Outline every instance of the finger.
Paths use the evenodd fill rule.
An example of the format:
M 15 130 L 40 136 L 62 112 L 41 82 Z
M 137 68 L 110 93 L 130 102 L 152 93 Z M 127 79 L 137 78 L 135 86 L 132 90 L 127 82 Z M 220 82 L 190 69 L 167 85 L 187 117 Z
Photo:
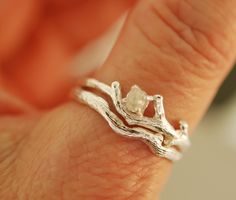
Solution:
M 0 180 L 1 184 L 0 195 L 1 199 L 14 199 L 18 198 L 15 192 L 13 184 L 11 184 L 14 178 L 16 171 L 15 165 L 17 158 L 20 153 L 20 148 L 23 144 L 23 142 L 32 129 L 37 120 L 37 116 L 32 116 L 28 117 L 24 116 L 17 116 L 13 117 L 8 116 L 4 117 L 0 117 L 0 174 Z
M 165 0 L 161 1 L 141 1 L 130 15 L 118 40 L 116 45 L 107 61 L 101 69 L 95 74 L 95 78 L 104 81 L 109 84 L 114 80 L 118 80 L 121 84 L 124 92 L 128 92 L 131 85 L 137 84 L 150 94 L 160 94 L 164 96 L 164 100 L 167 118 L 174 124 L 177 120 L 185 119 L 189 122 L 191 130 L 196 125 L 207 108 L 218 87 L 230 69 L 234 60 L 236 51 L 235 24 L 236 16 L 233 9 L 236 4 L 236 1 L 200 1 L 194 0 L 190 1 Z M 154 159 L 151 154 L 144 159 L 142 156 L 144 149 L 148 151 L 145 145 L 134 153 L 133 150 L 123 156 L 129 159 L 132 155 L 141 159 L 143 163 L 139 166 L 140 162 L 133 162 L 131 166 L 126 167 L 127 172 L 130 169 L 134 174 L 138 172 L 132 166 L 136 165 L 145 172 L 136 182 L 142 185 L 139 190 L 148 200 L 147 195 L 154 196 L 159 192 L 151 187 L 161 187 L 163 183 L 163 176 L 168 174 L 168 163 L 163 160 Z M 106 157 L 117 155 L 121 151 L 108 143 L 119 143 L 120 140 L 113 133 L 114 137 L 106 140 L 100 139 L 100 143 L 108 146 L 96 151 L 96 157 L 101 157 L 106 151 Z M 100 138 L 108 131 L 104 122 L 104 130 L 97 124 L 92 127 L 96 130 L 96 136 Z M 123 166 L 124 161 L 120 158 L 116 162 L 114 157 L 110 162 L 115 162 L 118 169 L 124 169 Z M 86 135 L 86 143 L 92 149 L 93 145 L 88 143 L 95 137 L 93 130 L 92 133 Z M 101 169 L 104 174 L 111 173 L 112 169 L 105 167 Z M 130 148 L 130 145 L 137 145 L 127 140 L 127 147 L 122 146 L 123 149 Z M 137 187 L 130 187 L 129 191 L 135 195 Z M 99 188 L 102 194 L 103 187 L 107 187 L 107 183 L 103 183 Z M 94 120 L 88 110 L 88 124 L 90 120 Z M 101 167 L 96 160 L 93 166 Z M 126 180 L 132 179 L 132 176 L 126 176 Z M 147 192 L 144 188 L 152 188 Z M 83 122 L 86 124 L 86 117 Z M 81 190 L 86 189 L 81 186 Z M 150 159 L 154 162 L 149 163 Z M 139 157 L 137 151 L 141 154 Z
M 149 1 L 143 0 L 137 5 L 130 15 L 118 41 L 105 65 L 94 76 L 100 80 L 110 84 L 114 80 L 120 81 L 124 91 L 127 92 L 132 84 L 137 84 L 150 94 L 158 93 L 164 96 L 167 117 L 172 122 L 181 119 L 186 119 L 192 127 L 196 124 L 203 113 L 224 77 L 229 70 L 234 58 L 236 42 L 233 36 L 235 32 L 233 25 L 235 18 L 232 8 L 236 2 L 232 1 L 194 1 L 179 1 L 175 0 L 161 1 Z M 163 159 L 154 156 L 143 143 L 126 139 L 116 135 L 98 114 L 85 106 L 74 104 L 69 104 L 53 112 L 39 124 L 23 148 L 21 158 L 25 162 L 18 165 L 19 169 L 23 169 L 22 174 L 17 176 L 21 187 L 21 192 L 31 190 L 27 197 L 34 199 L 40 199 L 40 195 L 48 199 L 57 198 L 62 194 L 64 199 L 156 199 L 165 181 L 170 168 L 170 163 Z M 43 183 L 43 191 L 33 192 Z M 28 180 L 18 178 L 23 175 Z M 32 160 L 37 154 L 37 159 Z
M 206 1 L 202 2 L 194 1 L 185 1 L 170 0 L 155 2 L 157 1 L 141 2 L 130 16 L 118 41 L 111 55 L 103 67 L 97 73 L 96 77 L 109 83 L 114 80 L 119 80 L 126 91 L 128 91 L 131 85 L 135 83 L 152 94 L 159 93 L 164 95 L 167 112 L 167 114 L 172 121 L 185 118 L 190 122 L 192 127 L 198 122 L 211 100 L 220 84 L 231 68 L 235 57 L 236 45 L 236 40 L 234 36 L 236 27 L 234 21 L 236 17 L 231 8 L 235 4 L 235 1 L 228 1 L 224 4 L 219 1 Z M 173 107 L 177 101 L 179 107 Z
M 74 55 L 78 52 L 79 48 L 100 34 L 127 9 L 134 3 L 134 0 L 124 1 L 109 1 L 105 0 L 97 2 L 93 0 L 87 1 L 78 1 L 74 2 L 68 1 L 54 1 L 50 1 L 44 4 L 41 2 L 29 1 L 30 4 L 26 3 L 27 6 L 19 5 L 20 8 L 10 16 L 11 21 L 6 21 L 8 12 L 11 13 L 15 5 L 7 2 L 6 13 L 0 14 L 0 28 L 5 29 L 4 34 L 0 40 L 0 55 L 1 71 L 4 81 L 4 85 L 10 92 L 24 100 L 29 104 L 42 108 L 49 108 L 66 100 L 67 94 L 69 89 L 73 83 L 73 79 L 71 76 L 70 65 Z M 93 22 L 96 18 L 95 26 Z M 5 52 L 9 52 L 7 57 Z
M 10 94 L 0 88 L 1 89 L 0 94 L 0 115 L 11 114 L 32 113 L 36 110 L 35 109 L 17 97 Z
M 37 22 L 37 18 L 39 11 L 41 7 L 35 0 L 25 0 L 20 2 L 16 0 L 12 0 L 8 1 L 2 1 L 0 7 L 0 30 L 1 34 L 0 41 L 0 64 L 2 65 L 3 60 L 7 57 L 11 55 L 24 41 L 26 37 L 27 37 L 33 26 L 33 24 Z
M 94 0 L 64 1 L 66 0 L 59 1 L 51 0 L 47 2 L 47 6 L 51 11 L 47 17 L 48 19 L 53 21 L 54 26 L 58 29 L 70 46 L 70 48 L 74 48 L 76 49 L 87 43 L 89 41 L 95 38 L 102 33 L 124 12 L 134 4 L 136 0 L 124 0 L 120 1 L 110 0 L 102 0 L 98 1 Z M 96 23 L 93 22 L 96 18 Z

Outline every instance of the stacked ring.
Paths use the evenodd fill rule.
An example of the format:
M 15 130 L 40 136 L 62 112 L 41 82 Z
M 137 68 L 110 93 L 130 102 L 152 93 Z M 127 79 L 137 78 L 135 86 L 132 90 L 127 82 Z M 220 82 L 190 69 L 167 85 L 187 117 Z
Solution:
M 84 88 L 77 88 L 73 91 L 76 99 L 92 108 L 102 115 L 114 132 L 122 136 L 135 139 L 140 140 L 147 144 L 154 154 L 168 159 L 172 161 L 177 161 L 182 157 L 182 153 L 190 146 L 190 141 L 188 135 L 188 124 L 184 121 L 179 121 L 179 129 L 175 130 L 173 126 L 168 121 L 165 115 L 163 103 L 163 97 L 159 95 L 150 96 L 137 85 L 133 85 L 124 99 L 122 96 L 120 83 L 116 81 L 112 82 L 111 87 L 94 79 L 87 79 Z M 112 111 L 107 101 L 103 98 L 93 93 L 90 89 L 95 89 L 106 94 L 111 98 L 115 108 L 115 112 Z M 150 102 L 153 102 L 155 113 L 153 117 L 144 116 L 144 113 Z M 122 119 L 118 116 L 122 116 Z

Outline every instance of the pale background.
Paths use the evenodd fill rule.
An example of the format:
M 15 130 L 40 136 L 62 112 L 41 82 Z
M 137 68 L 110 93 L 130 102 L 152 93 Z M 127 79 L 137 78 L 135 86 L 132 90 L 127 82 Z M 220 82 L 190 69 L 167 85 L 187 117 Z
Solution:
M 202 121 L 197 129 L 191 138 L 192 142 L 192 146 L 185 156 L 183 160 L 175 164 L 173 173 L 162 196 L 161 200 L 230 200 L 236 199 L 236 96 L 228 102 L 223 104 L 219 107 L 213 107 Z
M 174 170 L 165 190 L 162 195 L 161 200 L 209 200 L 236 199 L 236 95 L 232 98 L 219 106 L 215 106 L 211 108 L 191 138 L 192 142 L 192 146 L 185 156 L 183 160 L 174 165 Z M 84 48 L 78 55 L 72 65 L 74 75 L 81 74 L 85 74 L 97 66 L 101 65 L 109 53 L 116 39 L 125 17 L 124 16 L 103 36 L 98 40 L 93 42 Z M 236 87 L 236 79 L 234 83 Z

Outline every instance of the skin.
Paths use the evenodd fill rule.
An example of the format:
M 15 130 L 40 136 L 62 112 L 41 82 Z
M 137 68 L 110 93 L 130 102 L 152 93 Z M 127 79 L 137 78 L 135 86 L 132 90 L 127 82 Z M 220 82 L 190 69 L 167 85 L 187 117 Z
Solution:
M 170 0 L 110 1 L 106 0 L 100 1 L 47 1 L 27 0 L 21 1 L 11 0 L 0 3 L 0 27 L 1 31 L 0 46 L 0 164 L 0 199 L 17 199 L 21 200 L 30 199 L 61 199 L 65 200 L 82 199 L 136 200 L 157 199 L 169 175 L 173 163 L 154 156 L 144 144 L 138 141 L 132 141 L 114 134 L 100 116 L 88 107 L 74 102 L 66 97 L 75 82 L 68 73 L 68 63 L 84 44 L 97 37 L 125 10 L 131 8 L 130 13 L 117 42 L 109 57 L 101 68 L 92 74 L 94 78 L 109 84 L 115 80 L 120 81 L 125 92 L 135 83 L 151 94 L 159 93 L 165 97 L 166 116 L 174 126 L 179 119 L 188 120 L 192 131 L 203 115 L 221 83 L 230 70 L 236 56 L 236 14 L 234 10 L 236 1 L 232 0 L 182 0 Z

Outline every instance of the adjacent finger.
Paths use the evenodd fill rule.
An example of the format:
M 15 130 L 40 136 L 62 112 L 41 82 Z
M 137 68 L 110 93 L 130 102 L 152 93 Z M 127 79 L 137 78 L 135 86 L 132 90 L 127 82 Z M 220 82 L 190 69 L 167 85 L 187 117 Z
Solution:
M 72 59 L 82 46 L 106 30 L 106 28 L 133 4 L 136 0 L 120 1 L 111 1 L 105 0 L 97 2 L 93 0 L 85 1 L 51 1 L 43 2 L 27 0 L 28 2 L 17 7 L 17 12 L 13 12 L 17 4 L 11 3 L 6 3 L 7 7 L 6 12 L 0 13 L 0 29 L 4 29 L 2 32 L 4 33 L 0 39 L 0 62 L 1 74 L 3 78 L 3 87 L 7 88 L 10 92 L 24 100 L 28 103 L 39 108 L 50 108 L 66 100 L 67 94 L 69 89 L 73 83 L 72 71 L 70 67 Z M 96 23 L 93 22 L 96 18 Z M 7 16 L 11 13 L 10 17 Z
M 5 61 L 6 57 L 11 56 L 16 51 L 19 46 L 23 44 L 27 36 L 28 36 L 34 25 L 33 24 L 37 22 L 37 17 L 41 8 L 37 1 L 33 0 L 25 0 L 20 2 L 15 0 L 11 0 L 9 1 L 2 1 L 0 4 L 0 30 L 1 34 L 0 41 L 0 65 L 2 65 L 2 62 Z
M 1 89 L 0 94 L 0 115 L 18 114 L 27 113 L 31 113 L 35 112 L 35 109 L 26 103 L 22 100 L 15 96 L 8 93 L 0 88 Z
M 52 20 L 55 27 L 60 33 L 68 43 L 71 49 L 77 49 L 88 42 L 94 39 L 99 35 L 105 31 L 119 16 L 133 5 L 137 0 L 123 0 L 119 1 L 113 0 L 102 0 L 98 1 L 94 0 L 64 1 L 66 0 L 59 1 L 51 0 L 47 2 L 47 10 L 51 10 L 48 14 L 47 19 Z

